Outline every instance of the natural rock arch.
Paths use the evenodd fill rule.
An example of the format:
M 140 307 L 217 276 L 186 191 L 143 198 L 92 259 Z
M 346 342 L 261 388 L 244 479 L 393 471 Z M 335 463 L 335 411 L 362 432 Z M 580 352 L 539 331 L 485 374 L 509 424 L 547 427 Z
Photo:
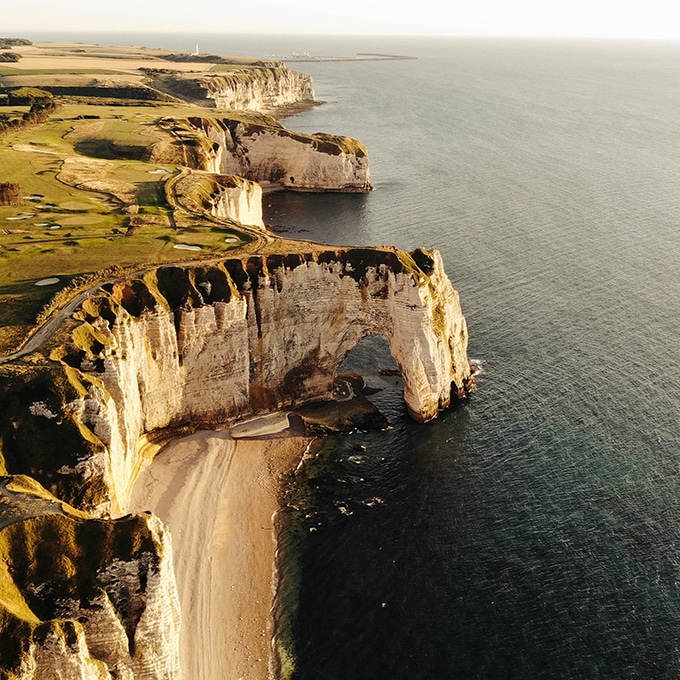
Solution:
M 8 460 L 15 445 L 25 452 L 38 432 L 43 441 L 82 441 L 82 450 L 55 454 L 51 464 L 58 472 L 36 470 L 29 461 L 25 472 L 48 484 L 57 483 L 59 495 L 94 512 L 116 514 L 125 511 L 130 487 L 142 464 L 140 442 L 170 428 L 214 427 L 332 397 L 334 375 L 344 356 L 364 337 L 373 333 L 386 339 L 403 375 L 405 403 L 412 418 L 424 423 L 470 388 L 470 369 L 466 354 L 467 332 L 456 292 L 446 276 L 438 252 L 405 254 L 391 249 L 345 249 L 221 260 L 206 265 L 160 267 L 137 278 L 109 284 L 83 304 L 69 342 L 52 349 L 52 357 L 61 360 L 63 375 L 51 380 L 61 390 L 43 396 L 14 418 L 22 427 L 2 442 Z

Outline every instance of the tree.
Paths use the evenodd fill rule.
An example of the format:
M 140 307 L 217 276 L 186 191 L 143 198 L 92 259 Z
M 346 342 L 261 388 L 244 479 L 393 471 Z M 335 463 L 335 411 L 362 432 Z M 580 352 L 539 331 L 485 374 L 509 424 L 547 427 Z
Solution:
M 15 183 L 0 183 L 0 205 L 18 205 L 21 201 L 22 190 L 20 185 Z

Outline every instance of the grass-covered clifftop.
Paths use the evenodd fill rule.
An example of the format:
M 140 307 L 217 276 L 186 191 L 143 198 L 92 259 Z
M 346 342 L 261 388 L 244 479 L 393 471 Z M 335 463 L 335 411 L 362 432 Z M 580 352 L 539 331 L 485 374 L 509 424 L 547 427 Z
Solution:
M 22 57 L 19 63 L 0 66 L 0 98 L 0 129 L 5 122 L 4 134 L 0 134 L 0 183 L 16 187 L 18 199 L 0 204 L 0 356 L 16 348 L 67 297 L 62 294 L 58 305 L 50 302 L 61 289 L 72 295 L 83 288 L 77 282 L 90 281 L 115 266 L 119 270 L 134 270 L 141 266 L 221 255 L 260 245 L 269 238 L 207 215 L 216 187 L 209 181 L 182 182 L 180 194 L 175 201 L 176 179 L 186 179 L 186 168 L 206 168 L 215 145 L 191 121 L 200 121 L 208 110 L 176 98 L 182 88 L 198 88 L 203 94 L 197 99 L 206 104 L 205 93 L 227 88 L 246 94 L 272 80 L 302 77 L 277 62 L 209 55 L 177 55 L 161 50 L 66 43 L 13 42 L 11 49 Z M 353 153 L 362 158 L 367 151 L 358 141 L 328 134 L 304 135 L 286 130 L 277 119 L 260 111 L 211 110 L 209 119 L 220 126 L 241 123 L 252 130 L 267 130 L 290 137 L 328 154 Z M 129 93 L 143 89 L 168 94 L 169 90 L 153 86 L 162 80 L 176 88 L 172 104 L 154 96 L 143 101 Z M 50 106 L 42 120 L 29 118 L 30 107 L 49 98 Z M 310 103 L 314 95 L 305 90 L 304 101 Z M 198 212 L 186 211 L 187 204 L 196 204 Z M 31 97 L 18 98 L 11 93 L 30 93 Z M 196 201 L 186 199 L 193 186 Z
M 41 678 L 60 667 L 59 677 L 85 677 L 83 665 L 99 670 L 97 677 L 109 677 L 108 670 L 116 673 L 134 664 L 136 631 L 147 605 L 147 582 L 159 572 L 161 560 L 165 558 L 163 545 L 149 518 L 141 515 L 112 520 L 94 519 L 60 501 L 33 480 L 24 476 L 1 476 L 0 481 L 0 676 L 7 679 L 29 677 L 30 668 Z M 119 650 L 110 642 L 118 636 Z M 109 646 L 96 642 L 109 637 Z M 135 575 L 129 568 L 133 563 L 138 571 Z

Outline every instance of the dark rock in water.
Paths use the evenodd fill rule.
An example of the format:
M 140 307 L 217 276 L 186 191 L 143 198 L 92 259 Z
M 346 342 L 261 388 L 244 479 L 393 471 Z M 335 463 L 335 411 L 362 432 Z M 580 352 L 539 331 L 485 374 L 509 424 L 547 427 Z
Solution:
M 354 396 L 363 394 L 366 386 L 363 376 L 355 372 L 346 372 L 338 374 L 335 378 L 333 385 L 333 396 L 335 400 L 341 401 L 345 401 L 354 397 Z
M 334 400 L 310 403 L 294 411 L 304 422 L 306 435 L 314 435 L 326 433 L 377 430 L 387 429 L 389 424 L 386 418 L 370 401 L 360 394 L 338 401 Z

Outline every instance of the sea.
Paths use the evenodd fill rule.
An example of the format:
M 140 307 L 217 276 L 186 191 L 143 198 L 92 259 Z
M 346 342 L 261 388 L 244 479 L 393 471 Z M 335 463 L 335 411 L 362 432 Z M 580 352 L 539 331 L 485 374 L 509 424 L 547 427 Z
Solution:
M 284 234 L 332 244 L 438 248 L 461 301 L 470 331 L 469 355 L 482 367 L 472 396 L 423 426 L 406 416 L 399 378 L 377 372 L 390 366 L 389 348 L 380 338 L 366 338 L 346 358 L 346 368 L 361 371 L 392 428 L 386 431 L 333 436 L 323 440 L 292 480 L 281 518 L 280 586 L 277 622 L 288 675 L 296 680 L 643 680 L 680 677 L 680 42 L 542 39 L 101 34 L 80 39 L 193 50 L 198 39 L 201 51 L 259 56 L 353 56 L 360 52 L 413 56 L 412 60 L 287 62 L 313 76 L 320 106 L 284 121 L 293 130 L 353 135 L 368 146 L 374 192 L 366 195 L 268 194 L 264 219 Z

